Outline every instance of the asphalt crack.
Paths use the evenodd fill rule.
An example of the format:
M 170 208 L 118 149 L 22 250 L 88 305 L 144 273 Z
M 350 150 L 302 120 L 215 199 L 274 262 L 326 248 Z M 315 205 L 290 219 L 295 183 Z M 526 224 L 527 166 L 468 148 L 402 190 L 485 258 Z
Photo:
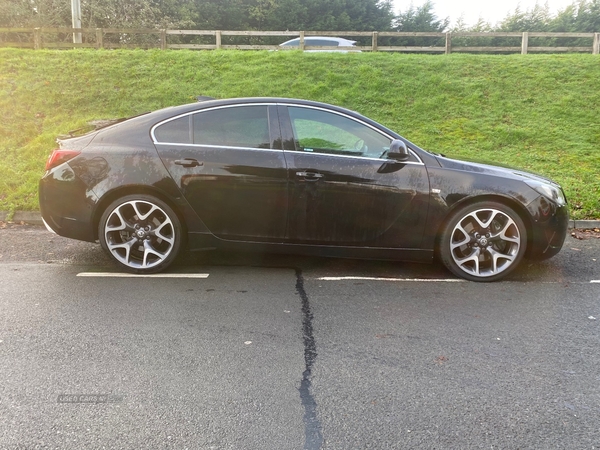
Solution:
M 295 269 L 296 277 L 296 290 L 302 301 L 302 318 L 305 369 L 302 375 L 299 391 L 302 404 L 304 408 L 304 418 L 305 437 L 304 450 L 318 450 L 322 448 L 323 441 L 322 428 L 317 413 L 317 406 L 316 401 L 311 391 L 312 379 L 312 370 L 316 360 L 317 356 L 316 344 L 313 331 L 313 315 L 311 311 L 309 299 L 304 286 L 304 278 L 300 269 Z

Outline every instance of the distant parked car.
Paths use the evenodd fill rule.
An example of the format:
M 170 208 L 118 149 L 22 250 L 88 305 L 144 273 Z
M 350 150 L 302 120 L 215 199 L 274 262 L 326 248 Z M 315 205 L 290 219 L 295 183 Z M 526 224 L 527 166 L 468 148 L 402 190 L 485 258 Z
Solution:
M 320 36 L 308 36 L 304 38 L 304 43 L 305 47 L 355 47 L 356 41 L 350 40 L 344 38 Z M 353 52 L 361 52 L 357 49 L 340 48 L 342 49 L 309 49 L 304 51 L 309 52 L 341 52 L 346 53 L 350 51 Z M 300 43 L 300 38 L 295 38 L 280 44 L 280 47 L 289 48 L 299 47 Z
M 421 149 L 393 131 L 357 113 L 339 107 L 311 101 L 282 98 L 258 98 L 211 100 L 154 111 L 80 136 L 63 139 L 48 160 L 39 193 L 42 217 L 49 228 L 62 236 L 93 242 L 97 240 L 118 265 L 135 273 L 152 273 L 168 268 L 184 245 L 193 250 L 231 248 L 362 258 L 432 261 L 435 255 L 457 276 L 476 281 L 496 281 L 515 269 L 523 257 L 546 259 L 556 254 L 564 243 L 568 222 L 567 202 L 560 186 L 548 179 L 523 171 L 460 161 Z

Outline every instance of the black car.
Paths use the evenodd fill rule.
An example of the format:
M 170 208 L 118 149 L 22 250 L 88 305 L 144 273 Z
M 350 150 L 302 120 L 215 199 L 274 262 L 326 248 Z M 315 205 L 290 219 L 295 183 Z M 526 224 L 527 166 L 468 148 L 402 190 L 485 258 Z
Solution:
M 382 125 L 347 109 L 316 102 L 282 98 L 259 98 L 202 100 L 197 103 L 172 107 L 134 117 L 84 135 L 59 140 L 60 148 L 51 154 L 39 186 L 42 217 L 50 229 L 65 237 L 98 242 L 123 269 L 138 273 L 153 273 L 167 268 L 185 245 L 190 249 L 247 249 L 344 257 L 431 262 L 436 254 L 451 272 L 460 277 L 476 281 L 496 281 L 514 270 L 523 257 L 545 260 L 559 252 L 566 235 L 569 215 L 562 187 L 548 179 L 522 171 L 455 160 L 422 149 Z

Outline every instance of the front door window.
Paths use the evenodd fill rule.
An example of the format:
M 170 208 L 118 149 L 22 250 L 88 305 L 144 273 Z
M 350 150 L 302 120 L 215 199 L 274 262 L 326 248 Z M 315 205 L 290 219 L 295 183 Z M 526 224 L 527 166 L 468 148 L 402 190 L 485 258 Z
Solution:
M 294 107 L 289 107 L 288 109 L 296 140 L 296 150 L 300 151 L 338 155 L 378 158 L 382 157 L 389 148 L 391 141 L 388 137 L 359 122 L 340 115 L 315 109 Z

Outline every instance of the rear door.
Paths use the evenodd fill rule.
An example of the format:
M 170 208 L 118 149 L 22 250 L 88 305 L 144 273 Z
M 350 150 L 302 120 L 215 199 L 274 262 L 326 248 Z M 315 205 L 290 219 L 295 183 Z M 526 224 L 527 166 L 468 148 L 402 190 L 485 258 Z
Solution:
M 280 241 L 284 238 L 287 214 L 287 175 L 275 105 L 265 104 L 244 104 L 232 106 L 212 108 L 170 119 L 154 127 L 152 132 L 154 141 L 162 160 L 184 196 L 211 232 L 218 237 L 229 240 Z

